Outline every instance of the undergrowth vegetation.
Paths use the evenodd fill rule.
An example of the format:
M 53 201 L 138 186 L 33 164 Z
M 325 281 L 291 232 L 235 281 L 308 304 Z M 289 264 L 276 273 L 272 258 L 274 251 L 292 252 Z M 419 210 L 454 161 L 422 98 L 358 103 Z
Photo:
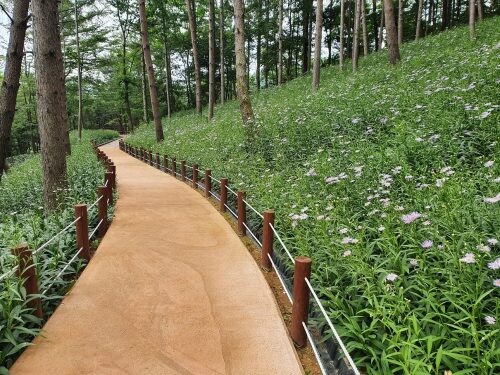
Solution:
M 21 280 L 14 275 L 5 277 L 17 263 L 10 249 L 20 244 L 27 243 L 32 250 L 38 248 L 74 220 L 74 205 L 78 203 L 91 203 L 97 199 L 97 186 L 102 185 L 104 169 L 97 160 L 90 142 L 93 140 L 99 143 L 119 137 L 116 131 L 86 131 L 81 142 L 77 141 L 75 134 L 71 135 L 72 155 L 67 158 L 69 186 L 64 204 L 59 213 L 44 218 L 42 203 L 42 174 L 39 155 L 27 156 L 14 165 L 2 179 L 0 186 L 0 374 L 7 373 L 7 369 L 37 334 L 42 323 L 26 304 L 26 292 L 22 286 Z M 59 279 L 54 279 L 76 252 L 75 230 L 73 226 L 35 257 L 40 292 L 47 290 L 42 299 L 44 318 L 50 316 L 74 281 L 74 277 L 67 276 L 77 274 L 84 265 L 84 261 L 78 261 L 69 267 Z M 97 224 L 96 209 L 89 211 L 89 224 L 92 228 Z
M 217 109 L 214 121 L 190 114 L 182 114 L 165 121 L 165 141 L 156 145 L 152 126 L 143 126 L 128 140 L 130 144 L 147 148 L 211 168 L 215 177 L 228 177 L 232 186 L 246 190 L 250 201 L 261 211 L 265 208 L 276 208 L 278 228 L 295 254 L 313 257 L 313 280 L 329 313 L 357 364 L 369 374 L 442 374 L 445 369 L 457 374 L 492 374 L 500 372 L 499 326 L 500 260 L 498 240 L 500 236 L 499 93 L 500 17 L 478 23 L 477 40 L 470 42 L 467 28 L 460 28 L 402 46 L 402 63 L 395 67 L 387 65 L 386 51 L 361 59 L 358 73 L 340 72 L 338 67 L 323 69 L 321 87 L 317 94 L 312 94 L 310 77 L 303 77 L 283 86 L 255 93 L 253 103 L 258 125 L 257 145 L 246 145 L 237 102 L 230 102 Z

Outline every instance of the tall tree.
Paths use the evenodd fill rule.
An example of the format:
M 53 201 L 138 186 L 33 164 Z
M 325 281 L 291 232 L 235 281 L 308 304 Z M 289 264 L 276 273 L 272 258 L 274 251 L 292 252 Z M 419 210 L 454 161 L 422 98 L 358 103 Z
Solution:
M 279 0 L 278 17 L 278 70 L 277 75 L 278 85 L 282 85 L 283 65 L 283 0 Z
M 302 6 L 303 20 L 302 28 L 303 28 L 302 48 L 303 52 L 302 59 L 303 59 L 302 66 L 302 72 L 304 73 L 308 72 L 310 68 L 309 65 L 310 50 L 309 48 L 310 44 L 309 39 L 310 41 L 310 23 L 312 8 L 312 0 L 303 0 Z
M 320 80 L 321 56 L 322 42 L 323 16 L 323 0 L 317 0 L 316 7 L 316 26 L 315 49 L 314 65 L 313 78 L 313 82 L 312 84 L 314 92 L 319 88 Z
M 220 19 L 219 23 L 220 33 L 220 100 L 221 104 L 224 104 L 225 96 L 225 67 L 224 62 L 225 64 L 224 53 L 224 35 L 225 31 L 224 24 L 225 26 L 224 7 L 224 0 L 220 0 Z
M 473 39 L 475 38 L 475 0 L 469 0 L 469 28 L 470 38 Z
M 131 109 L 130 92 L 131 79 L 129 75 L 127 66 L 128 62 L 129 36 L 132 25 L 135 21 L 132 14 L 132 0 L 108 0 L 111 5 L 115 8 L 117 20 L 120 28 L 121 44 L 121 49 L 120 53 L 121 61 L 121 79 L 123 92 L 122 95 L 129 126 L 129 129 L 134 130 L 134 120 Z
M 141 45 L 141 89 L 142 93 L 143 113 L 143 121 L 147 124 L 149 120 L 148 117 L 148 100 L 147 96 L 146 67 L 144 56 L 144 52 Z
M 64 190 L 67 186 L 66 158 L 61 156 L 66 154 L 67 117 L 64 69 L 59 26 L 58 0 L 33 0 L 32 9 L 34 20 L 33 24 L 35 65 L 37 92 L 37 114 L 40 134 L 43 180 L 44 207 L 47 214 L 57 209 Z
M 379 43 L 377 17 L 377 0 L 372 0 L 372 19 L 373 33 L 375 45 L 375 51 L 378 51 L 379 47 Z
M 404 0 L 399 0 L 398 3 L 398 45 L 401 47 L 403 40 L 403 28 L 404 4 Z
M 11 23 L 9 33 L 9 40 L 5 60 L 5 65 L 2 85 L 0 91 L 0 180 L 6 165 L 7 150 L 9 146 L 12 126 L 16 109 L 16 101 L 17 95 L 20 85 L 20 80 L 24 49 L 24 45 L 28 19 L 29 0 L 15 0 L 13 4 L 13 10 L 11 19 Z
M 354 30 L 352 54 L 352 65 L 353 71 L 357 71 L 356 70 L 358 66 L 359 48 L 359 25 L 360 17 L 361 9 L 360 11 L 361 5 L 361 1 L 363 0 L 355 0 L 354 24 Z
M 417 19 L 416 25 L 416 29 L 415 40 L 417 40 L 420 38 L 421 32 L 422 10 L 423 12 L 423 0 L 418 0 Z
M 393 4 L 392 0 L 384 0 L 384 8 L 386 29 L 388 50 L 389 54 L 389 62 L 394 65 L 400 60 L 400 56 L 397 31 L 395 21 L 394 11 Z
M 139 4 L 140 27 L 141 31 L 142 49 L 146 66 L 149 85 L 150 97 L 156 136 L 156 141 L 160 142 L 164 139 L 163 130 L 161 122 L 161 117 L 157 92 L 153 65 L 149 40 L 147 21 L 146 15 L 145 0 L 138 0 Z
M 214 5 L 215 0 L 209 0 L 209 96 L 208 115 L 208 119 L 211 120 L 214 114 L 215 94 L 215 3 Z
M 361 0 L 361 11 L 362 23 L 363 43 L 363 53 L 365 57 L 368 56 L 368 48 L 369 50 L 368 43 L 367 25 L 366 22 L 366 7 L 365 0 Z
M 340 33 L 339 37 L 340 41 L 339 40 L 340 45 L 339 58 L 339 66 L 341 70 L 343 68 L 344 58 L 344 22 L 345 10 L 344 8 L 345 4 L 345 0 L 340 0 L 341 5 L 340 10 Z
M 240 110 L 246 134 L 247 140 L 251 145 L 254 142 L 256 135 L 255 121 L 250 97 L 247 76 L 245 49 L 244 16 L 244 5 L 243 0 L 234 0 L 235 41 L 236 71 L 236 88 L 238 99 L 240 103 Z
M 483 4 L 483 0 L 477 0 L 477 7 L 478 17 L 479 21 L 482 21 L 484 18 Z
M 186 4 L 188 16 L 190 33 L 191 37 L 192 50 L 195 73 L 196 107 L 196 111 L 198 114 L 202 114 L 201 87 L 201 76 L 199 58 L 198 54 L 197 37 L 196 16 L 193 7 L 195 3 L 190 0 L 186 0 Z
M 75 34 L 76 47 L 77 75 L 78 97 L 78 120 L 77 124 L 78 132 L 78 139 L 81 140 L 82 136 L 82 132 L 84 124 L 83 112 L 82 77 L 82 73 L 81 54 L 80 49 L 79 14 L 79 5 L 78 0 L 74 0 L 74 9 Z

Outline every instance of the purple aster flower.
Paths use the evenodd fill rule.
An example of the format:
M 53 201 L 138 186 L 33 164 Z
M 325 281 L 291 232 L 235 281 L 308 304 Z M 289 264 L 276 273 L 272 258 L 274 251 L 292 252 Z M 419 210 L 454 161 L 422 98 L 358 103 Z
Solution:
M 500 269 L 500 258 L 497 258 L 495 261 L 488 263 L 488 268 L 493 270 L 497 270 Z
M 399 277 L 397 274 L 393 273 L 389 273 L 385 278 L 386 281 L 393 282 Z
M 486 323 L 490 325 L 494 325 L 496 322 L 496 318 L 491 316 L 486 316 L 484 319 Z
M 420 218 L 422 215 L 418 212 L 413 212 L 409 214 L 407 214 L 402 216 L 401 219 L 405 224 L 409 224 Z
M 425 240 L 425 241 L 421 243 L 421 247 L 425 249 L 428 249 L 432 247 L 433 245 L 433 241 L 431 240 Z
M 472 253 L 467 253 L 463 256 L 465 257 L 460 258 L 459 261 L 465 263 L 470 264 L 475 263 L 475 255 Z

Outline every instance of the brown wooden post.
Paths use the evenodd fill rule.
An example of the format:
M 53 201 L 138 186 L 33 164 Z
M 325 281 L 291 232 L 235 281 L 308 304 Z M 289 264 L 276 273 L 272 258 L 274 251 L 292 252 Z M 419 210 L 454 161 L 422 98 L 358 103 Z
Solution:
M 227 198 L 227 188 L 228 180 L 227 178 L 223 178 L 221 179 L 220 198 L 220 211 L 222 212 L 226 212 Z
M 238 191 L 237 201 L 238 223 L 238 228 L 240 235 L 246 235 L 246 229 L 244 225 L 245 223 L 246 225 L 246 205 L 244 201 L 244 200 L 246 196 L 246 192 L 242 190 Z
M 90 249 L 89 242 L 88 223 L 88 219 L 87 206 L 84 204 L 75 205 L 75 218 L 80 218 L 76 223 L 76 239 L 78 250 L 82 249 L 79 256 L 84 259 L 90 262 Z
M 154 162 L 153 155 L 152 151 L 149 151 L 149 163 L 152 167 Z
M 167 173 L 168 173 L 168 156 L 166 155 L 164 155 L 164 172 Z
M 160 157 L 159 153 L 156 153 L 156 164 L 157 164 L 156 166 L 159 170 L 161 167 L 160 161 Z
M 111 203 L 113 199 L 113 190 L 112 186 L 113 182 L 113 176 L 112 172 L 106 172 L 105 175 L 105 184 L 108 191 L 108 195 L 107 200 L 108 198 Z
M 110 167 L 111 168 L 112 178 L 112 189 L 115 190 L 116 190 L 116 167 L 113 163 Z
M 194 164 L 192 167 L 192 185 L 194 189 L 197 189 L 198 175 L 198 164 Z
M 181 177 L 182 181 L 186 181 L 186 162 L 187 161 L 183 160 L 181 162 Z
M 211 171 L 210 169 L 206 169 L 205 172 L 205 195 L 208 199 L 209 198 L 211 194 L 210 193 L 212 188 Z
M 290 326 L 290 334 L 295 345 L 300 348 L 305 347 L 307 343 L 307 336 L 302 323 L 303 322 L 307 324 L 308 319 L 310 291 L 305 281 L 306 277 L 309 281 L 311 272 L 311 258 L 300 256 L 295 259 L 295 264 L 293 290 L 293 299 L 292 314 Z
M 99 237 L 102 238 L 106 233 L 109 225 L 107 211 L 108 211 L 107 196 L 107 192 L 106 187 L 102 186 L 98 186 L 98 196 L 100 199 L 98 203 L 98 217 L 99 223 L 102 219 L 102 222 L 99 228 Z
M 32 252 L 25 243 L 16 247 L 11 250 L 14 255 L 18 258 L 19 264 L 17 272 L 17 276 L 23 280 L 23 285 L 26 291 L 27 295 L 35 295 L 39 294 L 38 283 L 35 266 L 34 267 Z M 35 314 L 39 319 L 43 318 L 41 299 L 37 297 L 30 300 L 27 304 L 29 307 L 35 309 Z
M 274 225 L 275 213 L 273 210 L 266 210 L 263 215 L 264 219 L 263 228 L 262 251 L 261 258 L 261 267 L 268 271 L 271 270 L 272 265 L 268 256 L 272 256 L 273 252 L 274 233 L 271 228 L 271 225 Z
M 172 158 L 172 176 L 174 176 L 175 178 L 176 174 L 176 158 Z

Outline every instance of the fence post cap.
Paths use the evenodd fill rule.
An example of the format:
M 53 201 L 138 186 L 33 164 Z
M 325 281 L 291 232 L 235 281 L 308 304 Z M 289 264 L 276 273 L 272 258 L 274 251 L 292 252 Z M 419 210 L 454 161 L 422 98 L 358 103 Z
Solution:
M 275 214 L 275 210 L 273 209 L 266 209 L 265 211 L 264 209 L 264 214 Z
M 85 207 L 86 209 L 87 205 L 85 204 L 77 204 L 73 207 L 77 208 L 81 208 Z
M 311 258 L 304 256 L 298 256 L 295 258 L 295 262 L 297 263 L 306 264 L 311 264 L 312 262 Z

